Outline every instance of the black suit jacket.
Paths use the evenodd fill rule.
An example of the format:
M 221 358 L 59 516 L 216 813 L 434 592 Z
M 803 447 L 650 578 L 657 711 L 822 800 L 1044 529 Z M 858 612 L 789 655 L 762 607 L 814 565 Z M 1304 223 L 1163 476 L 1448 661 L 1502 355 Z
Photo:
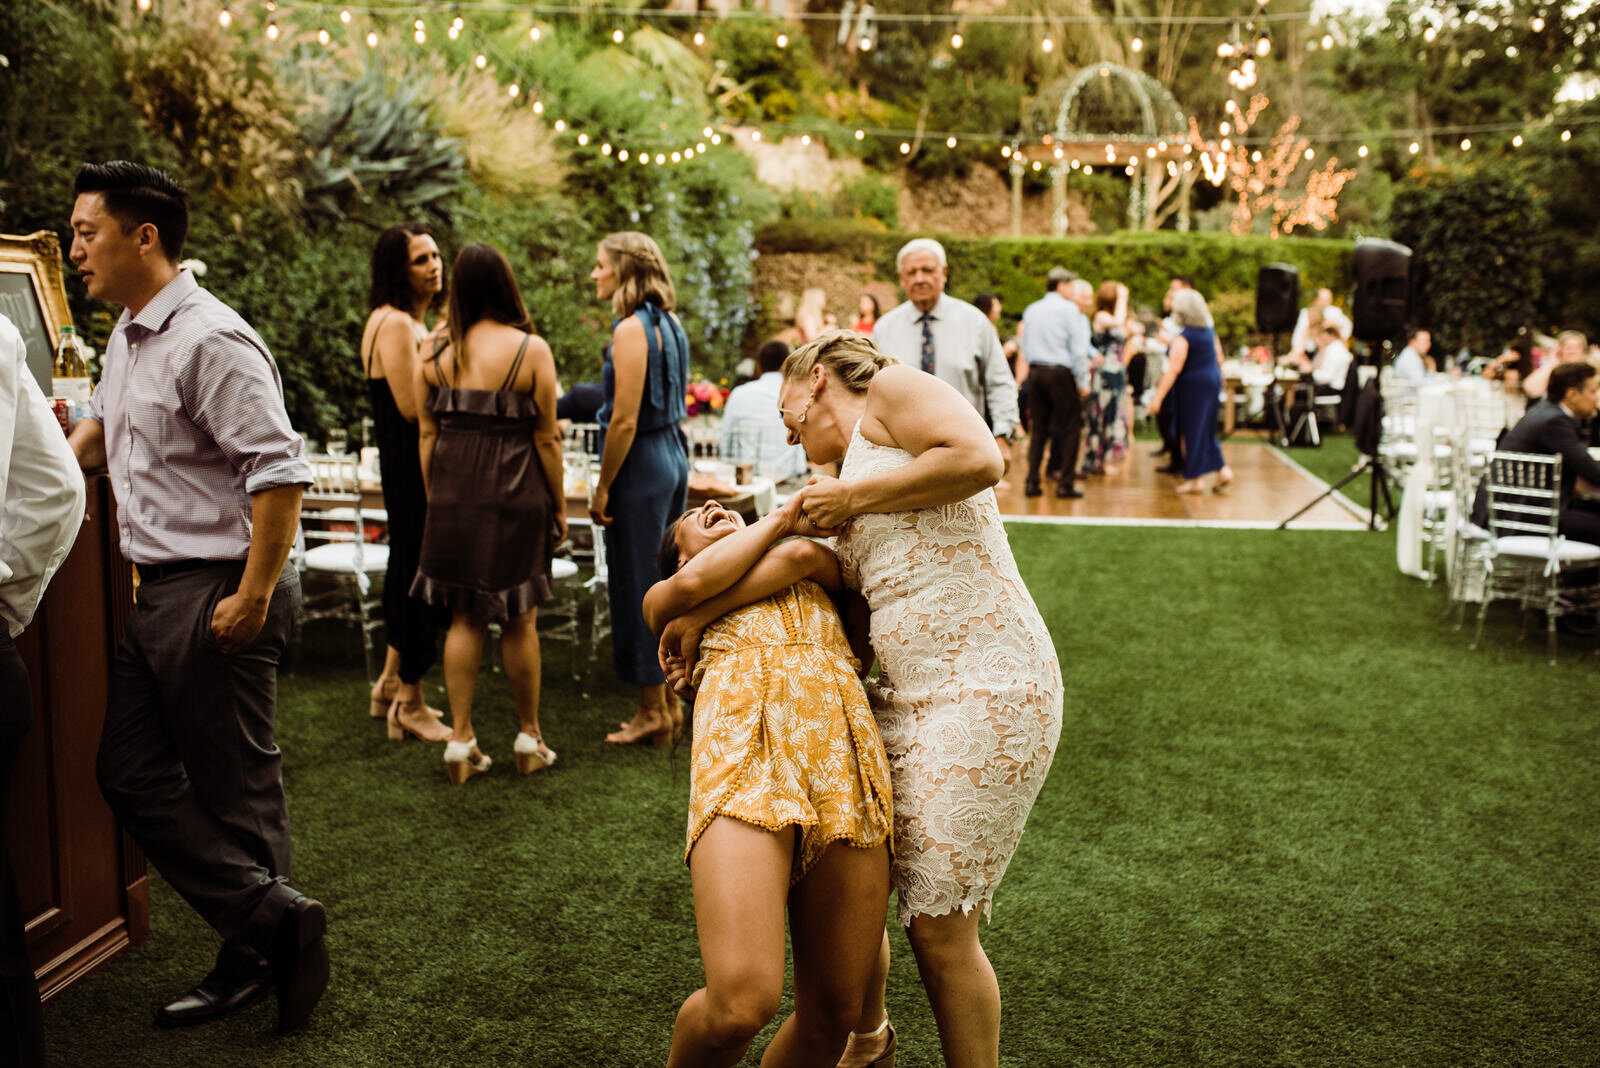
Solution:
M 1579 478 L 1600 487 L 1600 463 L 1589 455 L 1577 421 L 1557 404 L 1547 399 L 1541 399 L 1531 407 L 1517 425 L 1502 438 L 1498 448 L 1503 451 L 1560 455 L 1562 459 L 1561 507 L 1565 509 L 1571 501 L 1575 479 Z

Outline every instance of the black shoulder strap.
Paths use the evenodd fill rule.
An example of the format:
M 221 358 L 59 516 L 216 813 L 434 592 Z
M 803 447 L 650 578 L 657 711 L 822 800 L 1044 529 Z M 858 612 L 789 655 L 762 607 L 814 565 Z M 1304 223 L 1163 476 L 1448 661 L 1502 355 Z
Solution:
M 512 389 L 523 362 L 526 349 L 531 339 L 531 335 L 525 334 L 524 339 L 519 348 L 505 380 L 500 387 L 501 391 L 508 391 Z
M 371 340 L 364 358 L 364 363 L 367 377 L 371 378 L 372 357 L 375 353 L 378 337 L 383 327 L 396 311 L 390 310 L 376 325 L 371 336 Z

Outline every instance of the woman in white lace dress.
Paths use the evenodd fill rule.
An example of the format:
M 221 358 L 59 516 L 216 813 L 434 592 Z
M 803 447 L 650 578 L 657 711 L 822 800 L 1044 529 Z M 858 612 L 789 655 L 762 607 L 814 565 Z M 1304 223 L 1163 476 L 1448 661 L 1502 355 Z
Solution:
M 997 1065 L 1001 1000 L 995 976 L 979 942 L 979 929 L 1049 768 L 1061 727 L 1062 681 L 1051 638 L 1016 568 L 992 490 L 1004 467 L 988 427 L 967 401 L 941 380 L 883 356 L 865 336 L 833 332 L 796 351 L 786 360 L 780 406 L 789 433 L 819 465 L 843 461 L 839 479 L 820 478 L 801 491 L 797 506 L 819 531 L 839 530 L 837 547 L 846 583 L 863 594 L 871 610 L 870 639 L 882 670 L 869 695 L 889 757 L 894 798 L 893 885 L 937 1023 L 947 1065 Z M 880 983 L 864 1008 L 844 1064 L 877 1064 L 894 1038 L 883 1011 Z M 887 975 L 887 936 L 881 950 L 881 978 Z

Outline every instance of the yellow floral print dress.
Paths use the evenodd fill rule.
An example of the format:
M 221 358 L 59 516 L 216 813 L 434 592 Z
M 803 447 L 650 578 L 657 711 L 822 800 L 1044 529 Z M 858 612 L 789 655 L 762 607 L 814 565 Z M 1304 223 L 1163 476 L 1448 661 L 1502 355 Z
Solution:
M 887 842 L 892 828 L 891 789 L 885 752 L 837 611 L 821 587 L 807 579 L 759 602 L 729 613 L 705 629 L 693 678 L 696 688 L 686 862 L 699 836 L 718 814 L 774 831 L 794 824 L 798 831 L 790 885 L 800 880 L 830 843 L 841 840 L 865 849 Z

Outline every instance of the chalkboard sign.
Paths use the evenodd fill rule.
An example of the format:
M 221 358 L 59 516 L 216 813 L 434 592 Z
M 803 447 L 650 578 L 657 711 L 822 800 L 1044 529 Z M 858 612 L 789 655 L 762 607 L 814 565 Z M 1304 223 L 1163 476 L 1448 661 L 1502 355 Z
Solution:
M 18 328 L 26 345 L 28 366 L 46 396 L 51 395 L 51 370 L 55 345 L 61 326 L 71 323 L 62 277 L 59 243 L 54 232 L 40 231 L 28 236 L 0 235 L 0 311 Z

